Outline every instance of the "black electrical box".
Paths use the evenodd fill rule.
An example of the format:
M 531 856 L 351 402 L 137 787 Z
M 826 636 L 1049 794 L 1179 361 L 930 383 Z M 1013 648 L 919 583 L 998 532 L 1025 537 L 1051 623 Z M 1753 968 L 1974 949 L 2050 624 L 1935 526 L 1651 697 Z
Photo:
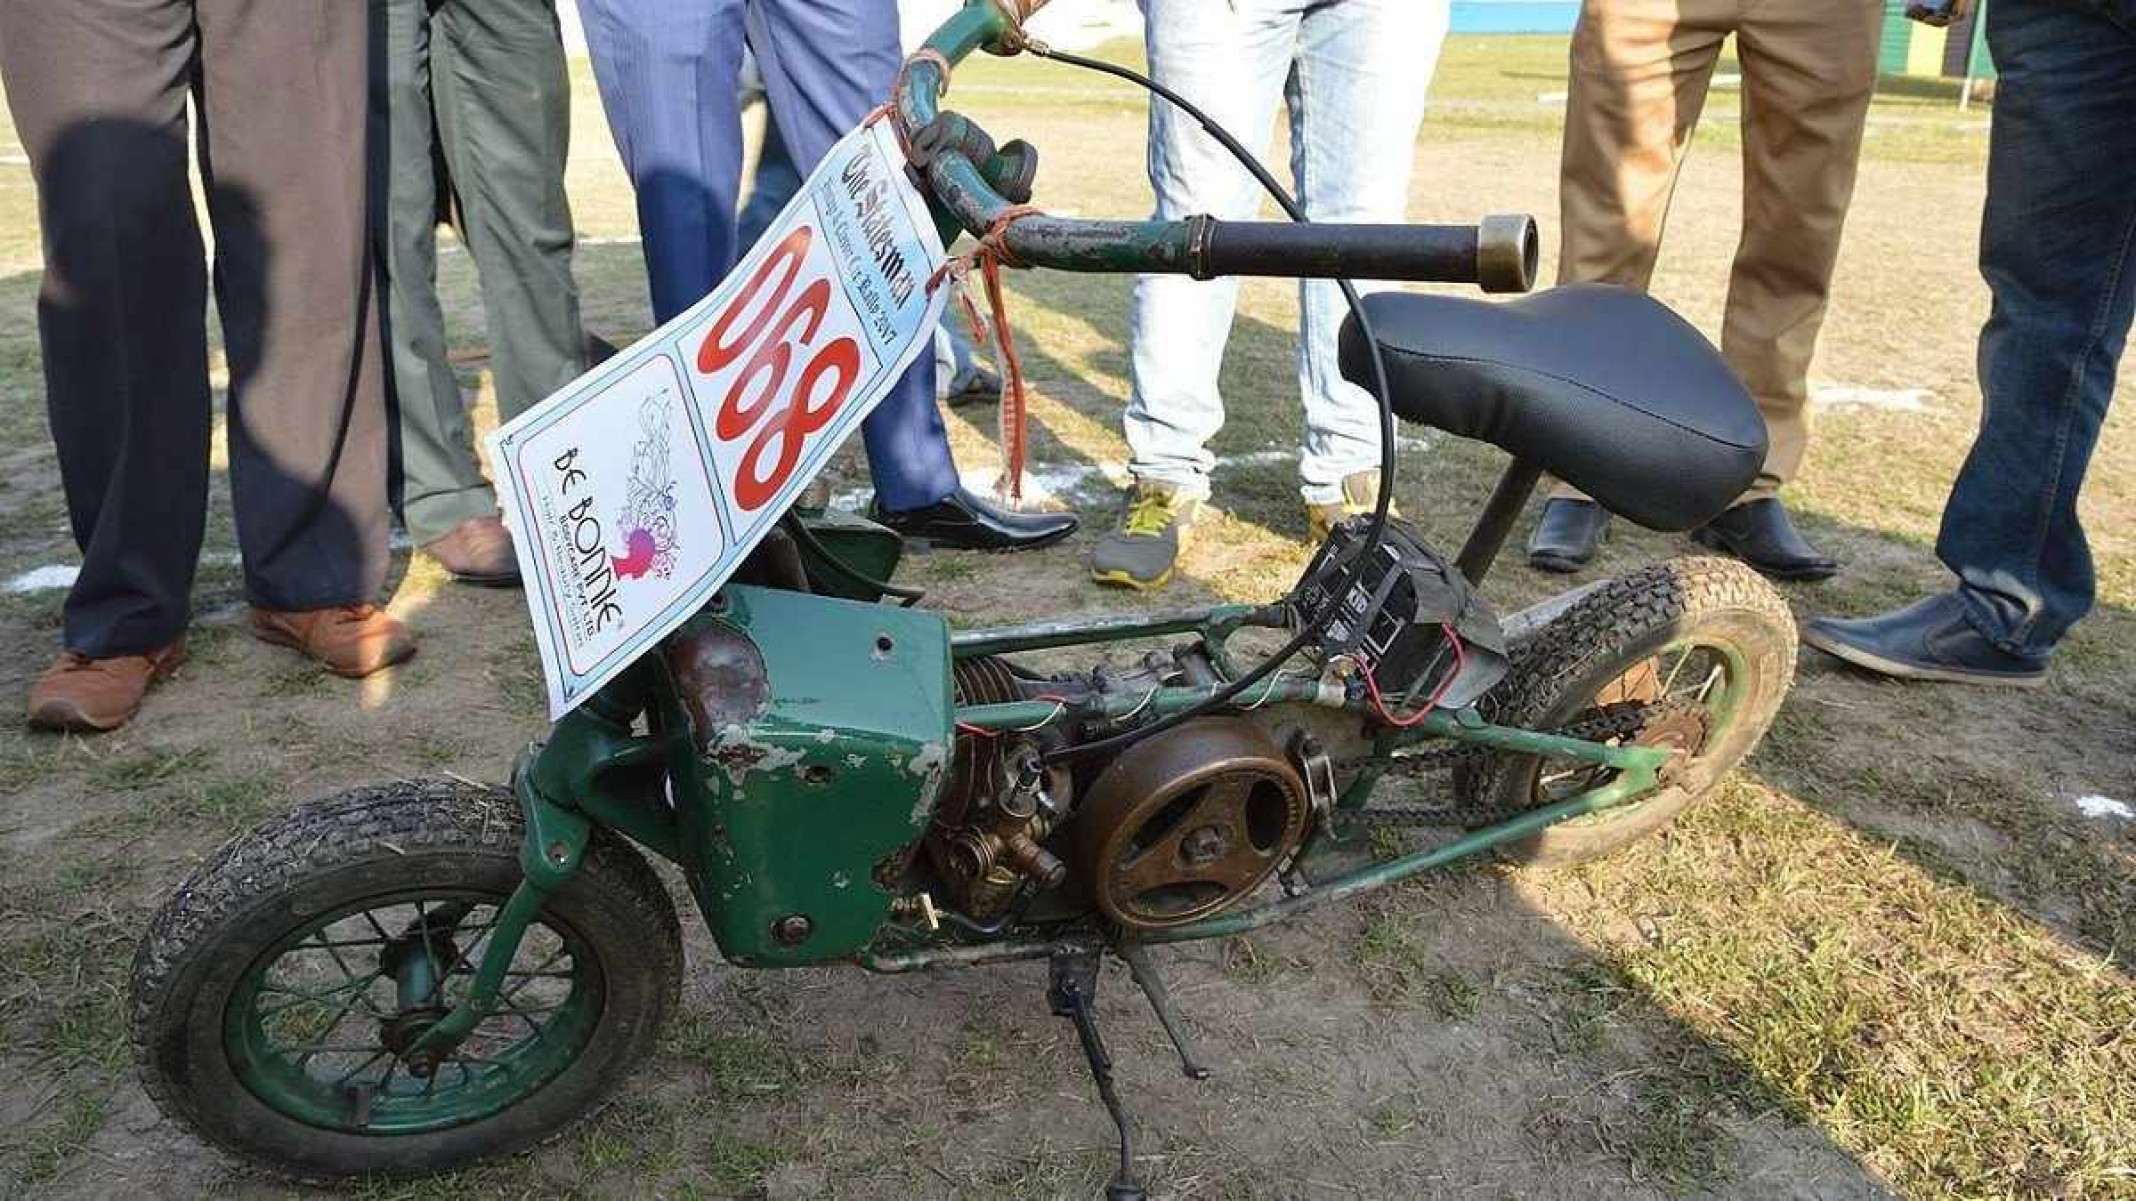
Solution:
M 1372 519 L 1359 515 L 1336 526 L 1291 593 L 1295 622 L 1316 632 L 1307 651 L 1322 662 L 1347 656 L 1369 673 L 1391 706 L 1399 696 L 1412 706 L 1436 695 L 1442 708 L 1460 708 L 1472 703 L 1504 675 L 1509 665 L 1504 636 L 1496 615 L 1455 566 L 1431 549 L 1411 524 L 1390 516 L 1378 546 L 1366 546 Z

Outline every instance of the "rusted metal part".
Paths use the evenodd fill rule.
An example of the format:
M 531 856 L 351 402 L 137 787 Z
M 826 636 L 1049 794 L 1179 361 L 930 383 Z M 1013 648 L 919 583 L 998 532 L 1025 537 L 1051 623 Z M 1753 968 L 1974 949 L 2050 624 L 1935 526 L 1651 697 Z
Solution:
M 664 649 L 680 699 L 688 713 L 700 753 L 709 752 L 717 732 L 754 721 L 769 707 L 772 691 L 762 655 L 749 637 L 726 623 L 707 622 L 668 639 Z
M 1040 769 L 1035 745 L 1022 738 L 997 738 L 960 734 L 956 741 L 951 768 L 924 847 L 953 909 L 981 923 L 1000 917 L 1027 886 L 1052 889 L 1065 878 L 1066 867 L 1042 845 L 1057 814 L 1066 812 L 1074 791 L 1072 774 L 1064 767 Z M 958 704 L 1013 702 L 1025 692 L 1008 662 L 993 655 L 958 660 L 953 667 L 954 695 Z
M 1081 932 L 1052 939 L 1009 939 L 976 944 L 865 951 L 855 955 L 854 961 L 868 970 L 889 974 L 922 970 L 985 966 L 1050 958 L 1059 953 L 1083 953 L 1104 948 L 1106 942 L 1094 932 Z
M 1308 790 L 1291 762 L 1258 725 L 1239 717 L 1200 718 L 1135 744 L 1117 758 L 1089 788 L 1074 826 L 1077 864 L 1093 900 L 1111 921 L 1136 930 L 1160 929 L 1210 917 L 1248 895 L 1275 871 L 1303 839 L 1310 815 Z

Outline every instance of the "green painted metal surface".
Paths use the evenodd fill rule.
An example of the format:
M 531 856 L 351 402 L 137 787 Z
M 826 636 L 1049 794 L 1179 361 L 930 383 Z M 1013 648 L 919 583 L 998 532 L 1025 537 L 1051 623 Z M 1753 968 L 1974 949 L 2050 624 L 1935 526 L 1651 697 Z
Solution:
M 832 508 L 801 513 L 800 520 L 821 547 L 848 570 L 878 581 L 891 581 L 902 555 L 903 540 L 893 531 L 862 516 Z M 845 599 L 872 602 L 880 599 L 879 594 L 870 595 L 851 575 L 823 559 L 816 549 L 804 543 L 798 548 L 813 592 Z
M 760 655 L 770 688 L 755 715 L 695 734 L 697 753 L 673 767 L 684 871 L 723 953 L 735 963 L 765 967 L 846 959 L 872 939 L 888 913 L 894 882 L 928 823 L 946 768 L 952 734 L 949 634 L 939 614 L 751 587 L 731 587 L 723 610 L 709 610 L 684 627 L 684 635 L 713 622 L 747 637 Z

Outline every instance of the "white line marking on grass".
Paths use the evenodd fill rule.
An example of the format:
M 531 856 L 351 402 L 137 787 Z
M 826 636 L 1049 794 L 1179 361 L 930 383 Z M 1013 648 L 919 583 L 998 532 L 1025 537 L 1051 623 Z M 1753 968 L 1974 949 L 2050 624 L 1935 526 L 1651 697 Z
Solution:
M 1917 388 L 1897 389 L 1879 389 L 1832 384 L 1817 384 L 1812 387 L 1811 400 L 1813 407 L 1821 409 L 1846 408 L 1863 408 L 1895 412 L 1924 413 L 1934 411 L 1935 394 L 1929 390 Z
M 1124 491 L 1130 479 L 1125 461 L 1028 463 L 1023 478 L 1023 508 L 1044 508 L 1047 501 L 1071 498 L 1102 484 Z M 1217 469 L 1252 467 L 1295 461 L 1299 454 L 1293 450 L 1269 448 L 1217 458 Z M 993 496 L 1001 469 L 997 464 L 960 470 L 960 481 L 964 487 L 981 496 Z M 832 506 L 857 511 L 866 506 L 872 497 L 871 488 L 855 488 L 833 495 Z M 1398 438 L 1398 446 L 1404 451 L 1428 450 L 1431 440 L 1415 437 Z
M 2126 820 L 2136 818 L 2136 808 L 2125 802 L 2097 794 L 2076 797 L 2074 802 L 2080 813 L 2089 818 L 2100 818 L 2109 817 Z
M 10 594 L 23 594 L 71 588 L 80 574 L 79 564 L 49 564 L 26 570 L 7 580 L 0 590 Z M 218 552 L 201 555 L 202 566 L 240 566 L 243 560 L 237 552 Z M 396 529 L 389 535 L 388 548 L 397 551 L 410 549 L 410 544 L 404 532 Z
M 53 564 L 33 568 L 17 575 L 6 582 L 5 591 L 11 594 L 23 594 L 71 587 L 80 572 L 78 566 L 72 565 Z

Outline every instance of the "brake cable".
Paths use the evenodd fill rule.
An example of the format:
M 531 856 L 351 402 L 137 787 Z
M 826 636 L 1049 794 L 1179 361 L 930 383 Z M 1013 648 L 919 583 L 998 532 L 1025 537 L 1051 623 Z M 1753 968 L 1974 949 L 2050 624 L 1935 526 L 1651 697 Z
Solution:
M 1378 551 L 1383 541 L 1394 484 L 1396 463 L 1396 430 L 1384 354 L 1353 284 L 1348 278 L 1334 278 L 1370 352 L 1373 397 L 1376 403 L 1381 444 L 1380 484 L 1368 531 L 1348 555 L 1330 567 L 1336 572 Z M 1196 704 L 1145 725 L 1090 742 L 1067 745 L 1041 753 L 1042 761 L 1051 763 L 1122 750 L 1136 742 L 1223 707 L 1292 658 L 1314 638 L 1322 613 L 1299 614 L 1299 632 L 1255 667 Z M 1244 167 L 1295 224 L 1311 224 L 1301 207 L 1250 151 L 1204 112 L 1173 90 L 1130 68 L 1051 48 L 1040 41 L 1028 40 L 1022 48 L 1037 56 L 1135 83 L 1188 115 Z M 1329 589 L 1331 604 L 1341 590 Z

